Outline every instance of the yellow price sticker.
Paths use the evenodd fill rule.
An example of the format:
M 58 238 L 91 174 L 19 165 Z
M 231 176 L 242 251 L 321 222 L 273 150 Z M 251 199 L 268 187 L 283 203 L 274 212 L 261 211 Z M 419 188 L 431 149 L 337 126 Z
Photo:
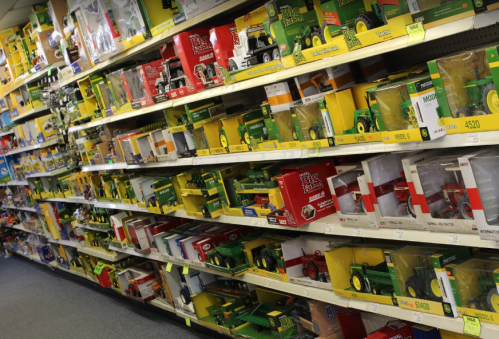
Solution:
M 174 263 L 169 262 L 171 263 L 168 263 L 165 269 L 166 272 L 171 272 L 171 271 L 173 264 Z
M 189 268 L 189 264 L 184 264 L 182 274 L 188 274 Z
M 191 327 L 191 321 L 190 317 L 186 316 L 185 318 L 186 324 L 187 326 Z
M 481 329 L 481 324 L 478 318 L 476 317 L 469 316 L 463 315 L 464 326 L 463 333 L 469 335 L 477 337 L 480 337 Z
M 421 21 L 416 23 L 414 23 L 407 25 L 406 26 L 406 30 L 409 36 L 408 43 L 408 44 L 412 44 L 423 41 L 425 37 L 426 32 Z

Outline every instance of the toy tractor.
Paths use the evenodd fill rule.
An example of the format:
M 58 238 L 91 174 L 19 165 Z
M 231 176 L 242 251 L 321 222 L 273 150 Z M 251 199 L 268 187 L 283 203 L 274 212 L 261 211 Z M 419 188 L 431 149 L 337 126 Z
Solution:
M 242 115 L 243 124 L 239 120 L 238 133 L 241 139 L 241 144 L 250 144 L 252 139 L 259 140 L 263 138 L 265 134 L 265 128 L 264 117 L 261 108 L 258 108 Z
M 247 313 L 252 304 L 251 298 L 249 296 L 241 297 L 237 296 L 231 297 L 227 295 L 210 292 L 204 292 L 207 293 L 212 293 L 215 297 L 215 304 L 208 307 L 206 309 L 213 318 L 215 318 L 215 324 L 229 328 L 233 328 L 241 325 L 242 323 L 237 317 L 245 313 Z
M 377 295 L 383 295 L 395 297 L 395 293 L 393 288 L 393 284 L 389 273 L 387 263 L 383 262 L 375 266 L 370 266 L 367 262 L 360 265 L 353 263 L 355 264 L 350 265 L 351 275 L 350 283 L 355 292 L 370 293 Z
M 292 127 L 291 135 L 292 135 L 293 140 L 298 141 L 299 141 L 299 139 L 296 127 Z
M 248 170 L 247 175 L 248 180 L 249 178 L 249 182 L 252 182 L 256 184 L 259 183 L 263 183 L 267 181 L 271 181 L 273 177 L 278 176 L 280 172 L 280 170 L 278 166 L 274 164 L 272 165 L 264 165 L 256 167 L 252 169 Z
M 322 117 L 312 121 L 311 125 L 308 132 L 311 140 L 316 140 L 325 139 L 325 135 L 324 131 L 325 127 L 323 118 Z
M 464 85 L 465 92 L 468 99 L 471 103 L 465 107 L 459 108 L 456 112 L 457 118 L 475 116 L 475 115 L 492 114 L 499 114 L 499 97 L 491 75 L 484 77 L 486 78 L 481 79 L 477 66 L 475 66 L 476 79 L 467 81 Z
M 474 309 L 479 309 L 484 310 L 488 308 L 493 312 L 499 313 L 499 295 L 496 284 L 493 277 L 489 275 L 488 271 L 480 270 L 480 276 L 477 281 L 480 287 L 482 294 L 474 298 L 470 298 L 468 302 L 468 307 Z M 487 307 L 482 306 L 486 304 Z
M 307 255 L 302 248 L 303 257 L 301 257 L 302 267 L 302 272 L 304 276 L 316 281 L 318 280 L 322 282 L 327 282 L 327 278 L 326 274 L 329 274 L 325 258 L 325 256 L 317 249 L 313 255 Z
M 360 134 L 378 131 L 381 131 L 379 117 L 378 119 L 379 111 L 376 104 L 375 106 L 370 105 L 370 100 L 375 100 L 373 93 L 367 92 L 366 100 L 368 108 L 364 109 L 356 110 L 354 113 L 354 127 L 344 131 L 343 134 Z
M 406 214 L 410 214 L 414 218 L 416 218 L 416 212 L 414 206 L 412 197 L 409 190 L 409 187 L 405 178 L 405 173 L 400 171 L 401 179 L 397 179 L 397 183 L 394 183 L 393 188 L 400 207 L 401 204 L 406 203 Z
M 254 259 L 256 266 L 260 269 L 265 270 L 270 272 L 285 273 L 285 268 L 283 255 L 282 250 L 280 243 L 275 243 L 267 245 L 268 246 L 263 245 L 260 252 Z
M 403 118 L 405 120 L 409 122 L 409 124 L 406 128 L 419 128 L 419 126 L 417 120 L 412 103 L 411 99 L 405 100 L 405 99 L 401 91 L 399 91 L 400 96 L 402 101 L 399 106 L 400 111 L 402 112 Z
M 349 183 L 348 184 L 337 187 L 335 187 L 335 193 L 338 198 L 346 194 L 351 194 L 354 201 L 356 205 L 355 210 L 355 212 L 360 213 L 366 213 L 366 210 L 363 198 L 360 189 L 359 185 L 357 181 L 353 181 Z
M 361 14 L 357 19 L 355 23 L 354 29 L 357 34 L 360 33 L 367 32 L 367 31 L 387 24 L 388 23 L 386 18 L 384 6 L 389 5 L 399 6 L 399 0 L 378 0 L 371 3 L 371 11 L 367 11 Z
M 294 43 L 299 45 L 300 50 L 306 49 L 315 46 L 322 46 L 322 37 L 321 30 L 320 26 L 313 26 L 307 25 L 302 27 L 302 32 L 295 37 Z
M 434 269 L 430 257 L 425 257 L 419 256 L 419 265 L 413 268 L 414 275 L 408 278 L 405 284 L 408 295 L 413 298 L 423 299 L 433 301 L 442 301 L 442 292 Z
M 208 262 L 214 265 L 224 267 L 231 269 L 236 267 L 240 262 L 246 262 L 246 257 L 243 249 L 243 245 L 241 241 L 225 241 L 215 246 L 214 250 L 208 254 Z

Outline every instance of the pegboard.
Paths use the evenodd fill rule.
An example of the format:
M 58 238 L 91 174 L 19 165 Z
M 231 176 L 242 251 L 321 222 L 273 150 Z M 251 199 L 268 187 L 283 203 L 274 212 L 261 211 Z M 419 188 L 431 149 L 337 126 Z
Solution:
M 389 71 L 394 72 L 409 68 L 409 67 L 452 54 L 473 49 L 490 44 L 499 42 L 499 22 L 493 25 L 467 31 L 425 43 L 416 45 L 399 50 L 384 54 L 386 64 L 389 65 Z

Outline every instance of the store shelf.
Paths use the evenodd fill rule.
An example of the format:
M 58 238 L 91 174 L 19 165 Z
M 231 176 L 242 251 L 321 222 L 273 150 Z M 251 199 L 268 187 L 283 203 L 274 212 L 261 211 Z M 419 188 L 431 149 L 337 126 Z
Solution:
M 5 155 L 11 155 L 34 150 L 39 149 L 58 144 L 59 143 L 57 139 L 55 139 L 42 143 L 30 146 L 19 148 L 10 151 Z
M 89 201 L 87 200 L 82 197 L 70 197 L 68 198 L 51 198 L 39 199 L 39 201 L 53 202 L 72 203 L 78 203 L 85 204 L 85 203 L 89 204 Z
M 43 236 L 45 235 L 42 233 L 37 232 L 24 228 L 22 224 L 17 224 L 15 225 L 3 225 L 3 226 L 14 229 L 22 231 L 29 233 L 35 234 Z
M 161 309 L 174 313 L 176 313 L 176 309 L 172 306 L 170 305 L 158 298 L 152 300 L 148 303 L 150 304 Z
M 43 105 L 43 106 L 38 107 L 19 115 L 19 116 L 12 118 L 12 122 L 18 122 L 34 116 L 41 112 L 46 111 L 50 109 L 47 105 Z
M 221 155 L 206 156 L 198 157 L 194 158 L 193 165 L 204 165 L 215 164 L 230 163 L 249 162 L 271 160 L 276 160 L 299 159 L 302 157 L 302 150 L 298 149 L 290 149 L 292 150 L 274 151 L 246 152 Z
M 153 162 L 144 164 L 136 165 L 127 165 L 126 168 L 129 169 L 139 169 L 158 168 L 165 167 L 186 166 L 192 166 L 193 164 L 194 158 L 179 158 L 176 160 L 171 161 L 167 161 Z
M 104 208 L 133 211 L 142 212 L 148 212 L 148 208 L 142 208 L 137 205 L 125 204 L 117 203 L 103 202 L 93 201 L 93 205 L 97 207 Z
M 14 130 L 12 128 L 11 130 L 5 131 L 4 132 L 0 132 L 0 137 L 2 137 L 6 135 L 14 134 Z
M 104 232 L 114 232 L 114 229 L 112 228 L 105 229 L 93 227 L 87 225 L 81 224 L 75 224 L 75 227 L 77 227 L 91 230 L 95 231 Z
M 117 261 L 127 257 L 129 255 L 122 253 L 114 254 L 108 253 L 103 249 L 94 248 L 79 246 L 78 245 L 77 250 L 80 252 L 94 256 L 103 259 L 111 261 Z
M 28 184 L 28 182 L 26 181 L 18 181 L 14 180 L 9 182 L 3 185 L 7 186 L 27 186 Z
M 23 211 L 36 212 L 36 211 L 34 207 L 27 207 L 19 206 L 19 207 L 12 205 L 2 205 L 2 208 L 9 209 L 21 210 Z
M 98 171 L 113 170 L 126 169 L 128 164 L 124 163 L 117 163 L 115 164 L 108 164 L 96 165 L 86 166 L 82 166 L 82 172 L 89 172 Z
M 1 113 L 5 112 L 9 110 L 9 107 L 4 107 L 6 108 L 0 109 L 0 113 Z
M 51 239 L 47 239 L 49 242 L 62 245 L 71 247 L 76 248 L 77 248 L 79 244 L 77 242 L 64 240 L 61 239 L 57 240 Z
M 46 72 L 50 69 L 48 68 L 53 69 L 65 66 L 65 62 L 63 61 L 59 61 L 61 62 L 56 62 L 41 69 L 37 72 L 27 77 L 15 82 L 13 86 L 7 88 L 6 89 L 4 85 L 5 90 L 3 92 L 3 97 L 5 97 L 10 93 L 27 84 L 35 81 L 43 77 L 48 73 Z
M 30 178 L 47 177 L 54 176 L 70 170 L 74 169 L 74 167 L 71 168 L 65 167 L 63 168 L 48 172 L 42 172 L 26 175 L 26 178 Z

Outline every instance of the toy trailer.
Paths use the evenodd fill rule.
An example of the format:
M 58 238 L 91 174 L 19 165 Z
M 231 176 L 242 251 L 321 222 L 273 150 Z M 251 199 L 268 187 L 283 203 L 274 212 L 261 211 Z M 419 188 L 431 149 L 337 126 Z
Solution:
M 301 257 L 302 267 L 302 272 L 304 276 L 316 281 L 318 280 L 322 282 L 327 282 L 326 274 L 329 274 L 325 258 L 322 254 L 320 250 L 316 250 L 313 255 L 305 254 L 304 250 L 302 249 L 303 256 Z
M 227 241 L 219 244 L 212 252 L 208 254 L 208 259 L 211 264 L 231 269 L 236 267 L 237 263 L 245 261 L 245 254 L 243 250 L 243 246 L 241 241 Z
M 370 266 L 366 263 L 360 265 L 358 264 L 350 264 L 351 274 L 350 284 L 355 291 L 363 293 L 371 293 L 377 295 L 385 295 L 395 297 L 395 293 L 386 261 L 374 266 Z
M 247 322 L 253 325 L 253 330 L 258 333 L 263 331 L 265 329 L 270 329 L 270 320 L 274 320 L 268 314 L 272 312 L 276 312 L 284 314 L 289 315 L 291 311 L 295 308 L 293 301 L 296 298 L 292 297 L 284 297 L 276 302 L 275 305 L 269 303 L 263 302 L 254 307 L 243 314 L 237 317 L 237 319 L 243 322 Z

